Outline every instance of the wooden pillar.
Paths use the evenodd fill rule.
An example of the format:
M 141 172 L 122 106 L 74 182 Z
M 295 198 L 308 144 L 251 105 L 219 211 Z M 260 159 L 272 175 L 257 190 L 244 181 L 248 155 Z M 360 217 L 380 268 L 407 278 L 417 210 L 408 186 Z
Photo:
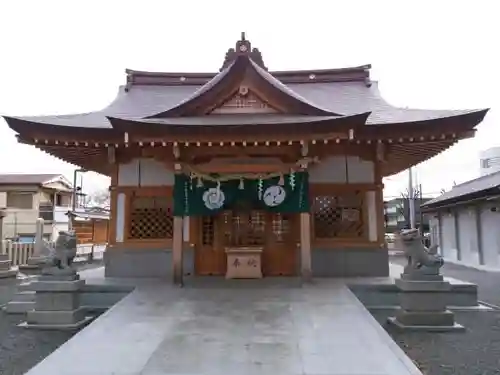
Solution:
M 174 284 L 182 286 L 183 284 L 183 216 L 175 216 L 173 220 L 173 235 L 172 258 L 172 264 L 173 280 Z
M 312 272 L 311 249 L 311 235 L 310 214 L 309 212 L 305 212 L 300 214 L 300 229 L 301 269 L 301 274 L 302 278 L 306 281 L 310 281 L 312 278 Z

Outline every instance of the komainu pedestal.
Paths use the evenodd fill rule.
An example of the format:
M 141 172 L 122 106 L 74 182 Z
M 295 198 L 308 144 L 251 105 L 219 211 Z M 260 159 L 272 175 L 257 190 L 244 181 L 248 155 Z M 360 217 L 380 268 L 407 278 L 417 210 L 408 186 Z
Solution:
M 436 253 L 437 247 L 428 249 L 423 245 L 421 237 L 417 230 L 406 230 L 401 233 L 398 239 L 398 244 L 405 252 L 408 262 L 400 279 L 396 279 L 395 283 L 400 292 L 400 308 L 395 317 L 390 317 L 388 322 L 401 329 L 412 330 L 434 331 L 439 332 L 465 329 L 455 322 L 454 315 L 446 306 L 447 296 L 451 289 L 450 283 L 444 280 L 440 270 L 444 263 L 443 259 Z
M 42 275 L 30 285 L 35 293 L 34 310 L 27 312 L 26 322 L 20 325 L 27 328 L 65 330 L 77 329 L 89 322 L 91 318 L 86 316 L 85 310 L 80 304 L 80 292 L 86 281 L 80 279 L 71 263 L 76 245 L 76 238 L 74 232 L 60 232 L 55 246 L 42 271 Z

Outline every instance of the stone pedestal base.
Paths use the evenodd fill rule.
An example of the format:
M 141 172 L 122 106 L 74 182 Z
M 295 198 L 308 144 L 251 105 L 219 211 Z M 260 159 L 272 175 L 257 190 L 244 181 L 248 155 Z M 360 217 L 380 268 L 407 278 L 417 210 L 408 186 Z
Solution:
M 46 257 L 33 256 L 29 258 L 28 259 L 27 264 L 24 264 L 19 266 L 19 270 L 25 272 L 29 272 L 33 273 L 40 272 L 45 265 Z
M 80 328 L 89 323 L 93 318 L 89 316 L 86 316 L 84 307 L 69 311 L 43 311 L 33 310 L 27 312 L 27 321 L 18 325 L 21 327 L 37 329 L 54 330 L 75 330 Z
M 19 326 L 28 328 L 66 330 L 77 329 L 90 322 L 91 317 L 86 317 L 85 311 L 80 305 L 80 296 L 79 292 L 85 283 L 85 280 L 79 280 L 77 275 L 67 276 L 41 276 L 38 281 L 32 282 L 31 287 L 35 292 L 34 310 L 27 311 L 27 321 Z
M 412 318 L 402 320 L 409 320 L 411 324 L 405 324 L 400 321 L 401 315 L 396 317 L 389 317 L 388 322 L 398 329 L 404 331 L 414 331 L 437 332 L 464 331 L 465 331 L 465 327 L 459 324 L 454 322 L 450 325 L 435 325 L 431 324 L 427 325 L 417 325 L 413 324 Z M 433 316 L 431 315 L 425 319 L 429 320 L 432 323 L 439 321 L 447 320 L 447 318 L 440 317 L 438 314 Z M 452 315 L 452 321 L 454 318 Z M 422 320 L 418 318 L 417 320 Z
M 411 278 L 399 279 L 395 281 L 396 286 L 400 289 L 400 302 L 401 308 L 397 313 L 395 317 L 390 317 L 387 321 L 399 329 L 408 330 L 416 330 L 440 332 L 456 330 L 464 330 L 464 327 L 455 323 L 454 314 L 448 310 L 446 305 L 447 295 L 451 290 L 451 286 L 449 282 L 439 281 L 438 277 L 432 278 L 416 279 Z
M 11 262 L 7 254 L 0 254 L 0 278 L 3 278 L 16 277 L 18 272 L 11 267 Z

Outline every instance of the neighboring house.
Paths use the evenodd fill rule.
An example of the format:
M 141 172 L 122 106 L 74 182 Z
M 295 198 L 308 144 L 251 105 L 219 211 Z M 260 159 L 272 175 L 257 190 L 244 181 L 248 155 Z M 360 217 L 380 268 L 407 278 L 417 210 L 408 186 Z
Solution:
M 446 260 L 470 266 L 500 269 L 500 171 L 454 186 L 453 189 L 430 201 L 423 206 L 424 212 L 430 216 L 431 242 L 439 245 L 440 252 Z
M 490 174 L 495 173 L 500 171 L 500 147 L 493 147 L 488 149 L 481 152 L 480 155 L 480 176 L 484 176 Z
M 386 233 L 394 233 L 411 227 L 410 218 L 409 200 L 402 197 L 400 198 L 395 198 L 384 202 L 386 223 Z M 424 232 L 429 231 L 429 222 L 426 216 L 421 215 L 420 206 L 424 203 L 429 201 L 433 198 L 417 198 L 415 201 L 415 223 L 417 227 L 420 227 L 422 220 Z
M 68 220 L 67 212 L 71 209 L 72 185 L 64 176 L 57 174 L 5 174 L 0 176 L 0 208 L 5 208 L 6 216 L 3 221 L 3 238 L 24 242 L 33 242 L 36 230 L 36 220 L 40 217 L 45 220 L 44 237 L 49 240 L 55 239 L 60 230 L 68 229 Z
M 108 242 L 109 225 L 110 215 L 109 210 L 97 208 L 80 211 L 70 212 L 69 214 L 72 220 L 72 226 L 76 233 L 78 242 L 80 244 L 104 244 Z

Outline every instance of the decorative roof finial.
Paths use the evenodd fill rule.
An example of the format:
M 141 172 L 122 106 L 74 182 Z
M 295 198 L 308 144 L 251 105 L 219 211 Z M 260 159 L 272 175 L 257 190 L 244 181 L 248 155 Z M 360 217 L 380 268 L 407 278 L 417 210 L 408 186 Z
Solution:
M 246 39 L 246 35 L 245 32 L 241 32 L 241 38 L 236 43 L 235 48 L 231 48 L 227 51 L 226 55 L 225 60 L 221 69 L 222 70 L 229 66 L 237 57 L 242 55 L 247 56 L 258 65 L 264 69 L 267 70 L 263 62 L 261 52 L 256 48 L 252 49 L 250 41 Z

